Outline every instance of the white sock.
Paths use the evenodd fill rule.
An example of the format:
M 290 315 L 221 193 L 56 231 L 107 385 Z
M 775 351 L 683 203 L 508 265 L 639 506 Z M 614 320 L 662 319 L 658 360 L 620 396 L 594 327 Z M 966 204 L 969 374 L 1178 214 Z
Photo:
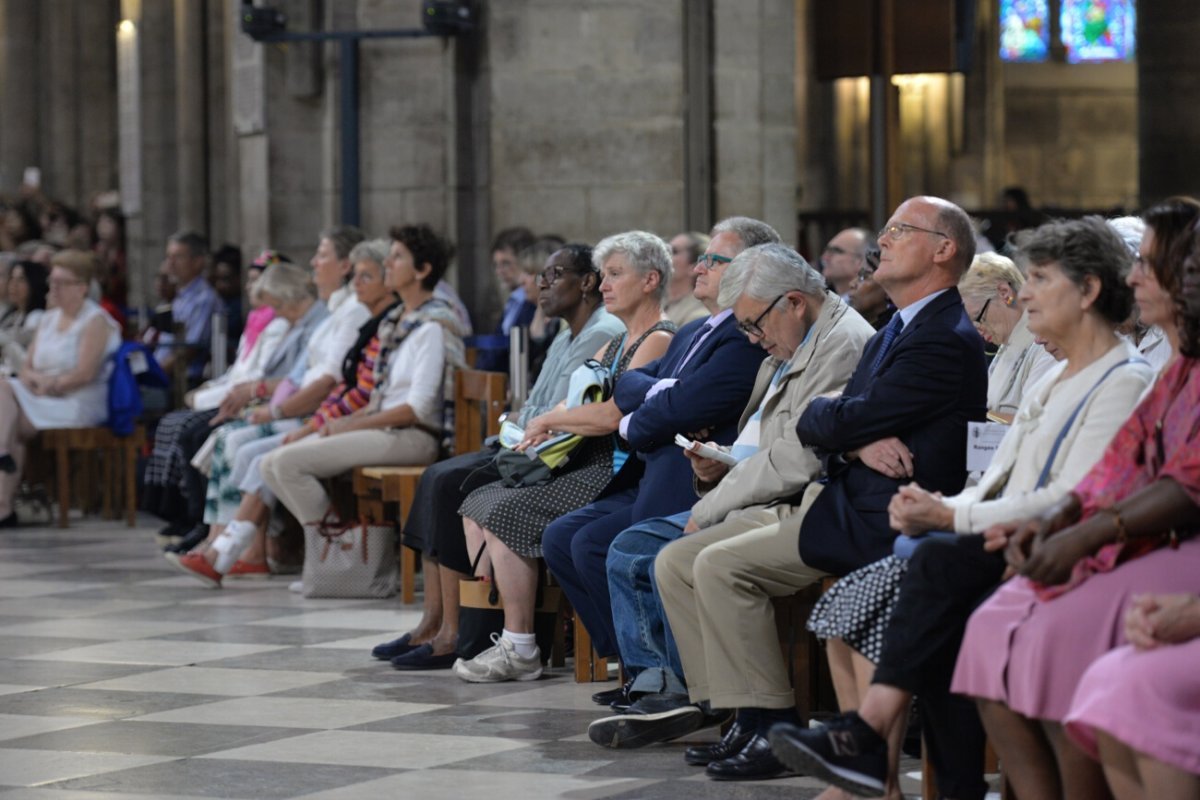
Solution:
M 245 520 L 235 520 L 228 524 L 220 536 L 213 542 L 212 547 L 217 554 L 213 566 L 214 570 L 223 575 L 227 573 L 250 545 L 258 527 L 252 522 Z
M 531 633 L 517 633 L 504 629 L 501 637 L 512 643 L 514 650 L 519 657 L 528 659 L 538 655 L 539 651 L 536 642 L 535 634 Z

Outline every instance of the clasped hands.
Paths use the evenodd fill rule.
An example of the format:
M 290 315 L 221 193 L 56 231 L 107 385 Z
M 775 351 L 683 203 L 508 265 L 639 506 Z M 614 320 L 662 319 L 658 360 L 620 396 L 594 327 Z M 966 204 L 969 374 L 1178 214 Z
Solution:
M 1008 567 L 1004 575 L 1005 579 L 1017 573 L 1041 584 L 1054 585 L 1066 582 L 1077 562 L 1092 553 L 1095 547 L 1083 526 L 1073 524 L 1079 519 L 1081 510 L 1078 498 L 1073 494 L 1069 494 L 1064 499 L 1041 515 L 1030 519 L 996 524 L 984 531 L 985 550 L 992 552 L 1003 550 Z
M 1126 637 L 1131 644 L 1142 650 L 1153 649 L 1165 644 L 1181 643 L 1200 636 L 1200 598 L 1193 594 L 1167 594 L 1155 595 L 1145 594 L 1134 597 L 1126 613 L 1124 624 Z

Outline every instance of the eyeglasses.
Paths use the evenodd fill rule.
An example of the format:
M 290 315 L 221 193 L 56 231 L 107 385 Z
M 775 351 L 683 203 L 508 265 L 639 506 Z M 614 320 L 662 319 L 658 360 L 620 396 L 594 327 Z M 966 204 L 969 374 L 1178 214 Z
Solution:
M 567 270 L 562 266 L 555 266 L 547 269 L 538 274 L 537 279 L 539 285 L 549 286 L 561 279 L 565 275 Z
M 992 298 L 988 297 L 985 301 L 980 310 L 973 319 L 973 323 L 976 325 L 982 325 Z
M 758 338 L 763 338 L 765 334 L 763 330 L 760 326 L 762 322 L 772 310 L 786 295 L 782 294 L 775 298 L 761 314 L 754 320 L 749 322 L 745 321 L 740 321 L 737 325 L 738 329 L 748 336 L 752 336 Z
M 949 238 L 948 234 L 940 231 L 925 228 L 905 223 L 897 223 L 887 226 L 880 230 L 877 235 L 877 241 L 882 242 L 886 237 L 890 237 L 894 241 L 901 241 L 911 232 L 920 232 L 940 236 L 944 238 Z
M 716 268 L 716 266 L 730 263 L 733 259 L 728 257 L 716 254 L 706 253 L 698 257 L 696 264 L 707 271 Z

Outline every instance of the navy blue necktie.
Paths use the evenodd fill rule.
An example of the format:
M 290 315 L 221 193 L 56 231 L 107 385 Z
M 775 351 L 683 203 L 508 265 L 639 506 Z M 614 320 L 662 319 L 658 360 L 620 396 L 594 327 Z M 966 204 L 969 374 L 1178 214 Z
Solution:
M 893 345 L 897 337 L 903 328 L 903 321 L 899 313 L 896 313 L 887 326 L 883 329 L 880 345 L 872 364 L 871 371 L 872 376 L 876 374 Z
M 707 321 L 697 331 L 684 357 L 679 363 L 673 372 L 676 377 L 682 370 L 704 339 L 713 328 L 711 321 Z

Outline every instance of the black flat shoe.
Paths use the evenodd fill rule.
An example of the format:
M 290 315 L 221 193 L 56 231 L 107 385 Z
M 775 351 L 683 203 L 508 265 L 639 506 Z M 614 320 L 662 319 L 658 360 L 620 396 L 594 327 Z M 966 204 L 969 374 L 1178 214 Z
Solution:
M 735 721 L 730 727 L 719 742 L 707 745 L 689 746 L 685 751 L 684 756 L 686 763 L 695 766 L 706 766 L 715 761 L 720 761 L 731 758 L 736 755 L 748 744 L 755 732 L 751 729 L 743 728 L 741 724 Z
M 1 520 L 0 518 L 0 529 L 18 527 L 19 521 L 15 512 L 12 512 Z
M 628 694 L 629 690 L 632 685 L 632 679 L 623 685 L 615 688 L 595 693 L 591 696 L 591 700 L 598 705 L 611 707 L 615 710 L 623 710 L 633 703 Z
M 709 763 L 706 769 L 707 776 L 715 780 L 763 780 L 789 776 L 794 773 L 772 753 L 770 745 L 766 737 L 760 733 L 756 733 L 736 755 L 726 759 Z
M 422 644 L 409 651 L 390 660 L 393 667 L 398 670 L 423 670 L 446 669 L 450 668 L 458 658 L 457 652 L 453 652 L 442 655 L 434 655 L 432 646 L 428 644 Z
M 384 643 L 378 645 L 373 648 L 371 653 L 374 658 L 387 661 L 416 649 L 418 645 L 410 644 L 411 637 L 411 633 L 406 633 L 394 640 Z
M 176 543 L 163 548 L 164 552 L 170 553 L 183 554 L 189 552 L 207 539 L 208 535 L 208 526 L 202 523 L 192 528 L 185 536 Z

